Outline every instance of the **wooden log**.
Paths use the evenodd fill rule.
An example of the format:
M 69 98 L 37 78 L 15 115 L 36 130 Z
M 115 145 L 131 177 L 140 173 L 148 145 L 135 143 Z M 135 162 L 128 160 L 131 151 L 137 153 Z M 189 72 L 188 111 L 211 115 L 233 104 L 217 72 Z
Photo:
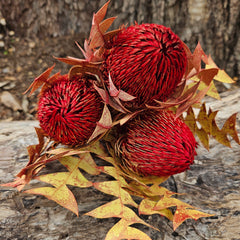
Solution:
M 211 139 L 209 152 L 199 145 L 196 159 L 190 170 L 184 173 L 176 175 L 166 183 L 171 190 L 186 194 L 180 197 L 183 201 L 214 215 L 213 217 L 203 218 L 197 221 L 187 220 L 173 233 L 171 222 L 158 215 L 148 216 L 142 216 L 145 220 L 160 229 L 160 233 L 144 226 L 138 226 L 154 240 L 168 239 L 211 240 L 225 239 L 229 240 L 240 239 L 240 187 L 240 147 L 235 142 L 231 141 L 232 148 L 225 147 Z M 0 239 L 32 239 L 36 240 L 79 239 L 93 240 L 105 238 L 107 232 L 118 219 L 94 219 L 83 214 L 110 200 L 111 196 L 106 195 L 92 188 L 82 189 L 76 188 L 72 189 L 77 199 L 79 207 L 79 217 L 51 201 L 41 196 L 28 195 L 10 188 L 0 187 Z M 34 132 L 34 126 L 39 126 L 37 121 L 16 121 L 14 122 L 0 122 L 0 183 L 10 182 L 21 168 L 25 166 L 28 160 L 26 146 L 37 143 L 37 138 Z M 217 101 L 206 98 L 207 105 L 215 110 L 219 110 L 218 121 L 220 125 L 232 114 L 240 111 L 240 88 L 221 94 L 223 100 Z M 57 163 L 52 163 L 47 167 L 49 169 L 58 167 Z M 240 121 L 238 117 L 237 123 L 238 133 L 240 130 Z M 39 183 L 33 182 L 34 187 Z

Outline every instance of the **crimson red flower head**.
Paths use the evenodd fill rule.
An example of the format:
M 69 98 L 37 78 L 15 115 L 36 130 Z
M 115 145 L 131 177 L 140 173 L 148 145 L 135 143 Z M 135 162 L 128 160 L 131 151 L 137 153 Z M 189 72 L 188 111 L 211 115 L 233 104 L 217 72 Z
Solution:
M 173 91 L 180 82 L 185 72 L 187 63 L 187 59 L 183 44 L 177 35 L 171 31 L 171 29 L 161 25 L 153 24 L 142 24 L 140 25 L 134 25 L 122 30 L 110 43 L 104 55 L 104 71 L 110 74 L 114 84 L 118 88 L 137 98 L 134 103 L 137 107 L 142 104 L 151 102 L 154 99 L 164 101 Z
M 126 125 L 126 131 L 122 138 L 116 143 L 116 153 L 120 156 L 123 166 L 140 175 L 146 176 L 150 175 L 161 176 L 166 176 L 176 174 L 187 170 L 194 160 L 194 155 L 196 155 L 195 149 L 197 144 L 192 133 L 186 124 L 178 118 L 175 119 L 175 115 L 169 111 L 158 111 L 148 110 L 148 112 L 140 114 L 128 123 Z
M 102 113 L 103 105 L 100 97 L 94 88 L 91 82 L 81 77 L 75 77 L 71 80 L 69 80 L 67 75 L 63 75 L 58 78 L 51 87 L 44 90 L 40 97 L 38 105 L 38 117 L 40 124 L 40 126 L 49 137 L 57 142 L 67 145 L 77 146 L 78 145 L 84 145 L 92 134 L 96 126 L 96 122 L 100 119 Z

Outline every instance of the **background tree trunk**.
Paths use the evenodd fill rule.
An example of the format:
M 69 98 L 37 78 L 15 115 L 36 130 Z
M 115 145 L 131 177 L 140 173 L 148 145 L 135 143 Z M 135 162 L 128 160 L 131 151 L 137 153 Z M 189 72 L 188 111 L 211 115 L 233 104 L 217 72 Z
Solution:
M 239 38 L 240 18 L 240 0 L 164 0 L 112 0 L 108 12 L 108 16 L 119 16 L 113 26 L 118 27 L 122 24 L 131 24 L 137 21 L 138 23 L 147 22 L 162 24 L 170 27 L 175 32 L 193 49 L 199 41 L 208 54 L 213 56 L 217 64 L 222 68 L 226 69 L 231 76 L 239 78 L 240 68 L 240 42 Z M 15 31 L 17 36 L 31 38 L 45 38 L 76 34 L 81 34 L 86 37 L 89 31 L 93 12 L 100 8 L 106 1 L 93 0 L 89 1 L 83 0 L 56 0 L 52 1 L 46 0 L 37 1 L 29 0 L 24 1 L 18 0 L 0 0 L 0 11 L 10 28 Z

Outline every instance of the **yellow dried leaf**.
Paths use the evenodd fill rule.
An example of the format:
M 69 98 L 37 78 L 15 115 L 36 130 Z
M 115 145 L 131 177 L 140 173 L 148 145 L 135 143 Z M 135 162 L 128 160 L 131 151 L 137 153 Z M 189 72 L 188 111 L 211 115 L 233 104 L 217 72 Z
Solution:
M 93 184 L 95 188 L 102 192 L 106 193 L 107 194 L 115 196 L 120 198 L 122 203 L 125 204 L 127 204 L 136 207 L 138 206 L 135 201 L 134 201 L 129 193 L 121 187 L 121 184 L 117 181 L 104 181 L 106 182 L 101 182 L 95 183 Z
M 160 210 L 165 209 L 171 207 L 177 206 L 179 208 L 193 208 L 192 206 L 188 204 L 183 202 L 178 199 L 170 197 L 165 196 L 159 200 L 156 204 L 154 208 L 154 210 Z
M 84 214 L 90 216 L 97 218 L 106 218 L 117 217 L 121 218 L 123 210 L 123 206 L 120 199 L 119 198 L 115 200 L 107 203 L 87 213 Z
M 139 210 L 139 214 L 151 215 L 155 214 L 159 214 L 166 217 L 171 221 L 173 220 L 173 215 L 171 211 L 168 208 L 164 209 L 154 210 L 155 204 L 156 206 L 156 201 L 154 201 L 146 198 L 141 201 L 141 202 L 138 209 Z
M 71 191 L 65 186 L 67 185 L 63 185 L 59 188 L 57 188 L 45 187 L 32 189 L 25 191 L 25 193 L 32 194 L 42 195 L 46 197 L 51 200 L 55 201 L 56 202 L 60 205 L 76 214 L 78 217 L 78 206 L 75 198 Z
M 61 158 L 59 161 L 71 172 L 72 172 L 78 169 L 79 168 L 83 169 L 83 170 L 92 175 L 96 175 L 100 174 L 100 171 L 97 166 L 90 153 L 84 153 L 80 155 L 78 156 L 80 157 L 74 157 L 70 156 Z
M 195 132 L 201 142 L 206 149 L 209 150 L 209 137 L 205 130 L 203 128 L 199 129 L 198 126 L 195 130 Z
M 127 220 L 122 219 L 114 225 L 109 231 L 106 236 L 105 240 L 117 240 L 128 239 L 147 240 L 151 240 L 151 238 L 143 232 L 135 228 L 127 226 L 130 224 L 126 221 Z
M 240 142 L 237 131 L 236 126 L 237 113 L 234 114 L 228 118 L 226 122 L 224 124 L 221 130 L 223 132 L 230 135 L 239 145 L 240 143 Z
M 35 178 L 43 182 L 48 183 L 56 187 L 57 188 L 61 187 L 63 185 L 71 185 L 81 187 L 88 187 L 92 186 L 92 182 L 86 179 L 78 169 L 75 170 L 71 172 L 60 172 L 43 175 L 37 177 Z

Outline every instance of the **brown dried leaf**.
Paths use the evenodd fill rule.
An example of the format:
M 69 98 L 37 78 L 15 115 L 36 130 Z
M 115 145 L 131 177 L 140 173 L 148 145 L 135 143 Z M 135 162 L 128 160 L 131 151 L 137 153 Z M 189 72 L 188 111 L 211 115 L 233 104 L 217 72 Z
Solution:
M 51 72 L 55 66 L 55 63 L 53 66 L 49 68 L 39 76 L 38 76 L 24 93 L 25 95 L 31 88 L 30 94 L 29 92 L 29 96 L 40 87 L 45 83 L 46 83 L 49 76 Z

